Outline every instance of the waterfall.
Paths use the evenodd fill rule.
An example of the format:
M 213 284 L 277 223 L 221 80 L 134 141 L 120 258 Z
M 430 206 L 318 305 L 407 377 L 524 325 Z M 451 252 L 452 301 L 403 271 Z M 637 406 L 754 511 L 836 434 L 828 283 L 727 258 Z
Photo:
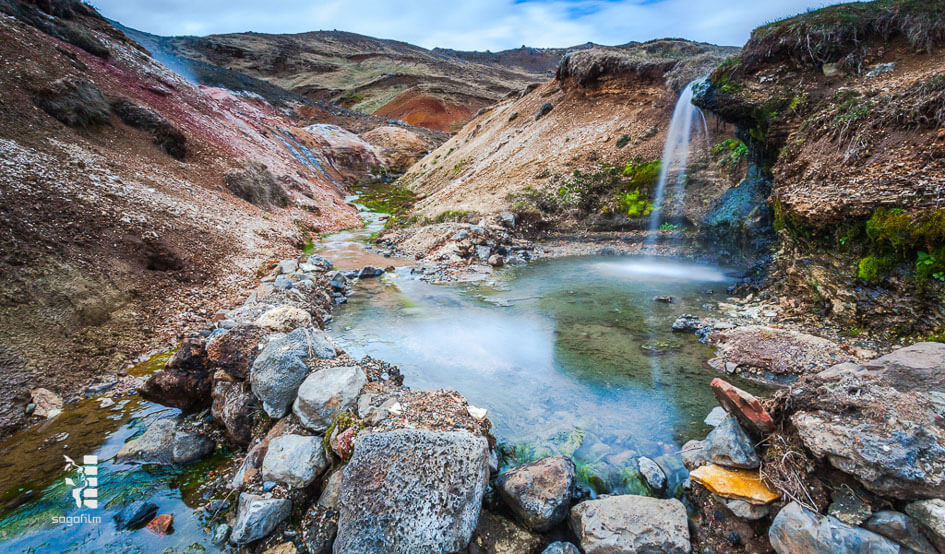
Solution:
M 706 142 L 706 147 L 709 147 L 708 131 L 705 118 L 700 109 L 692 103 L 694 85 L 702 79 L 690 83 L 685 87 L 676 103 L 663 150 L 661 166 L 646 242 L 646 250 L 650 251 L 657 241 L 659 228 L 664 206 L 666 184 L 672 180 L 674 184 L 674 201 L 681 206 L 685 193 L 685 186 L 690 150 L 690 141 L 694 131 L 693 127 L 697 121 L 701 123 Z

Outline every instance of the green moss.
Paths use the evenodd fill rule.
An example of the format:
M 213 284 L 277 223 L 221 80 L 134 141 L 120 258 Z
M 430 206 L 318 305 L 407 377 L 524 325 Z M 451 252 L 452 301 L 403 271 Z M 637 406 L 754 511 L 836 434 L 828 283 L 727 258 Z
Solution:
M 747 158 L 749 151 L 748 146 L 740 140 L 736 139 L 727 139 L 722 142 L 714 146 L 712 150 L 713 154 L 719 155 L 727 152 L 726 163 L 731 167 L 737 167 L 743 159 Z
M 625 186 L 637 188 L 654 186 L 658 181 L 661 169 L 661 160 L 643 162 L 635 158 L 626 163 L 621 173 L 629 179 Z
M 416 195 L 409 189 L 396 181 L 392 183 L 360 183 L 350 187 L 359 197 L 357 202 L 374 211 L 394 215 L 398 215 L 409 211 L 416 200 Z
M 888 256 L 878 256 L 870 255 L 861 259 L 858 264 L 858 270 L 857 274 L 860 279 L 869 284 L 876 284 L 884 274 L 888 272 L 895 264 L 895 259 Z
M 333 420 L 330 426 L 328 427 L 322 440 L 322 446 L 329 459 L 333 454 L 330 444 L 330 438 L 337 429 L 338 434 L 346 430 L 350 427 L 355 427 L 358 432 L 366 427 L 361 419 L 346 411 L 337 415 Z
M 618 204 L 622 212 L 629 217 L 638 217 L 650 215 L 654 207 L 652 203 L 648 202 L 646 196 L 645 192 L 641 193 L 640 188 L 633 191 L 624 193 L 618 198 Z

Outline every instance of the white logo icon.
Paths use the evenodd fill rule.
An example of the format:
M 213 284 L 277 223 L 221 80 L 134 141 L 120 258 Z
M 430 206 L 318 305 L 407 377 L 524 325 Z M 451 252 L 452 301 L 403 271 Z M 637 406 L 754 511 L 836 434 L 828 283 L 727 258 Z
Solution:
M 97 456 L 91 455 L 87 455 L 83 457 L 83 464 L 79 465 L 73 460 L 67 456 L 64 457 L 67 463 L 65 471 L 78 470 L 81 476 L 78 483 L 70 477 L 65 478 L 65 483 L 73 488 L 72 495 L 77 507 L 97 508 L 98 504 L 97 496 L 97 480 L 98 460 Z

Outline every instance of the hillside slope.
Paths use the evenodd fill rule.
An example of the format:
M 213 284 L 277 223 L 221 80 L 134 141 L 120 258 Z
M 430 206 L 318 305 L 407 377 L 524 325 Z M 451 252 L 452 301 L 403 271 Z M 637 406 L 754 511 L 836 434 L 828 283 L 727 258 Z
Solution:
M 610 173 L 620 173 L 629 161 L 635 167 L 657 168 L 670 119 L 679 90 L 691 80 L 706 74 L 735 49 L 678 40 L 662 40 L 616 48 L 595 48 L 571 53 L 562 60 L 556 77 L 526 93 L 503 101 L 473 120 L 451 139 L 410 169 L 401 182 L 423 197 L 415 206 L 420 215 L 431 218 L 448 211 L 489 213 L 507 210 L 538 210 L 557 225 L 585 225 L 596 218 L 609 219 L 614 215 L 614 201 L 625 183 L 601 184 L 614 196 L 605 198 L 589 194 L 588 187 L 596 187 L 599 180 L 612 181 Z M 645 198 L 654 180 L 648 179 L 634 186 Z
M 257 95 L 195 85 L 163 66 L 86 5 L 70 0 L 27 2 L 0 0 L 0 84 L 0 317 L 0 436 L 22 422 L 31 389 L 43 386 L 66 396 L 93 380 L 108 382 L 140 352 L 173 344 L 181 331 L 210 318 L 215 310 L 241 296 L 259 264 L 286 251 L 295 251 L 311 235 L 361 223 L 355 209 L 344 201 L 345 185 L 385 165 L 384 134 L 372 144 L 340 128 L 311 122 L 343 123 L 345 113 L 325 114 L 309 104 L 293 102 L 289 92 L 278 109 Z M 361 116 L 351 126 L 373 130 Z M 418 140 L 421 152 L 430 147 Z
M 945 321 L 945 114 L 945 3 L 883 0 L 834 6 L 757 28 L 739 56 L 728 60 L 712 74 L 710 82 L 697 95 L 695 101 L 737 126 L 739 136 L 748 145 L 754 165 L 771 180 L 771 200 L 781 244 L 771 281 L 784 295 L 784 305 L 807 311 L 812 305 L 819 314 L 838 319 L 855 329 L 869 326 L 881 332 L 925 336 L 932 331 L 942 332 Z
M 339 31 L 320 31 L 291 35 L 245 33 L 191 37 L 151 37 L 162 52 L 219 66 L 270 82 L 308 98 L 335 102 L 345 107 L 441 131 L 455 130 L 480 109 L 531 83 L 544 80 L 557 64 L 563 49 L 520 49 L 497 53 L 459 52 L 438 49 L 430 50 L 398 41 L 380 39 Z

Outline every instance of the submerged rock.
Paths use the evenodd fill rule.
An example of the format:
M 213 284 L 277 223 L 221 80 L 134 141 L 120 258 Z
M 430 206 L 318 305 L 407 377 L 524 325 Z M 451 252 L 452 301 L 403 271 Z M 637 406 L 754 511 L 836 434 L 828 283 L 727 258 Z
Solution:
M 495 481 L 496 490 L 505 503 L 510 507 L 518 520 L 531 530 L 540 532 L 546 530 L 567 518 L 575 483 L 576 469 L 572 459 L 562 456 L 555 456 L 546 458 L 509 470 L 498 477 Z
M 31 402 L 33 405 L 32 415 L 43 418 L 49 419 L 55 417 L 62 412 L 63 402 L 62 398 L 50 390 L 43 388 L 37 388 L 31 391 Z
M 368 381 L 363 369 L 356 366 L 337 366 L 322 369 L 310 374 L 300 386 L 293 407 L 293 411 L 304 426 L 317 432 L 326 430 L 335 416 L 354 405 L 361 390 Z
M 280 436 L 271 440 L 262 465 L 262 478 L 266 481 L 275 481 L 296 488 L 303 488 L 311 483 L 324 472 L 328 465 L 319 437 L 305 436 L 288 434 Z
M 250 381 L 253 392 L 262 403 L 265 411 L 270 417 L 277 418 L 284 416 L 295 398 L 298 389 L 309 370 L 306 360 L 311 356 L 326 357 L 334 357 L 335 351 L 329 344 L 322 331 L 312 328 L 294 330 L 290 334 L 271 339 L 256 358 L 250 372 Z
M 134 529 L 141 528 L 154 518 L 158 510 L 157 504 L 151 502 L 141 501 L 136 501 L 126 506 L 113 516 L 117 530 Z
M 704 452 L 708 459 L 713 463 L 729 467 L 748 469 L 758 468 L 761 460 L 755 451 L 751 441 L 742 429 L 734 416 L 728 415 L 709 434 L 703 442 Z
M 916 552 L 924 554 L 937 554 L 937 551 L 927 538 L 920 524 L 908 515 L 898 512 L 885 510 L 873 514 L 862 526 L 867 529 L 898 543 Z
M 488 444 L 485 438 L 464 432 L 441 432 L 413 429 L 385 432 L 361 433 L 356 440 L 353 458 L 344 468 L 339 506 L 338 533 L 334 547 L 336 551 L 355 554 L 380 552 L 403 553 L 419 551 L 456 552 L 466 547 L 478 522 L 482 499 L 488 479 Z
M 280 523 L 289 516 L 291 509 L 291 502 L 287 499 L 268 498 L 261 496 L 244 493 L 240 493 L 236 519 L 229 540 L 233 545 L 241 546 L 267 536 Z
M 580 552 L 576 546 L 568 542 L 557 541 L 548 545 L 542 552 L 542 554 L 580 554 Z
M 126 443 L 114 457 L 119 460 L 158 464 L 184 464 L 199 460 L 213 451 L 215 445 L 211 439 L 199 434 L 177 429 L 177 422 L 172 419 L 163 419 L 152 424 L 141 436 Z
M 658 494 L 665 490 L 667 482 L 666 474 L 655 461 L 647 457 L 641 457 L 637 460 L 640 473 L 643 477 L 650 488 L 653 492 Z
M 480 515 L 478 523 L 466 552 L 470 554 L 538 554 L 542 543 L 541 537 L 517 526 L 506 518 L 483 510 Z
M 834 518 L 809 511 L 795 502 L 791 502 L 778 513 L 769 529 L 769 537 L 772 547 L 780 554 L 818 554 L 828 552 L 868 552 L 872 554 L 896 554 L 900 552 L 900 546 L 881 536 L 865 529 L 847 525 Z
M 686 511 L 682 503 L 675 499 L 664 500 L 634 495 L 618 495 L 582 502 L 571 509 L 570 524 L 586 554 L 621 552 L 636 552 L 689 553 L 691 549 Z

